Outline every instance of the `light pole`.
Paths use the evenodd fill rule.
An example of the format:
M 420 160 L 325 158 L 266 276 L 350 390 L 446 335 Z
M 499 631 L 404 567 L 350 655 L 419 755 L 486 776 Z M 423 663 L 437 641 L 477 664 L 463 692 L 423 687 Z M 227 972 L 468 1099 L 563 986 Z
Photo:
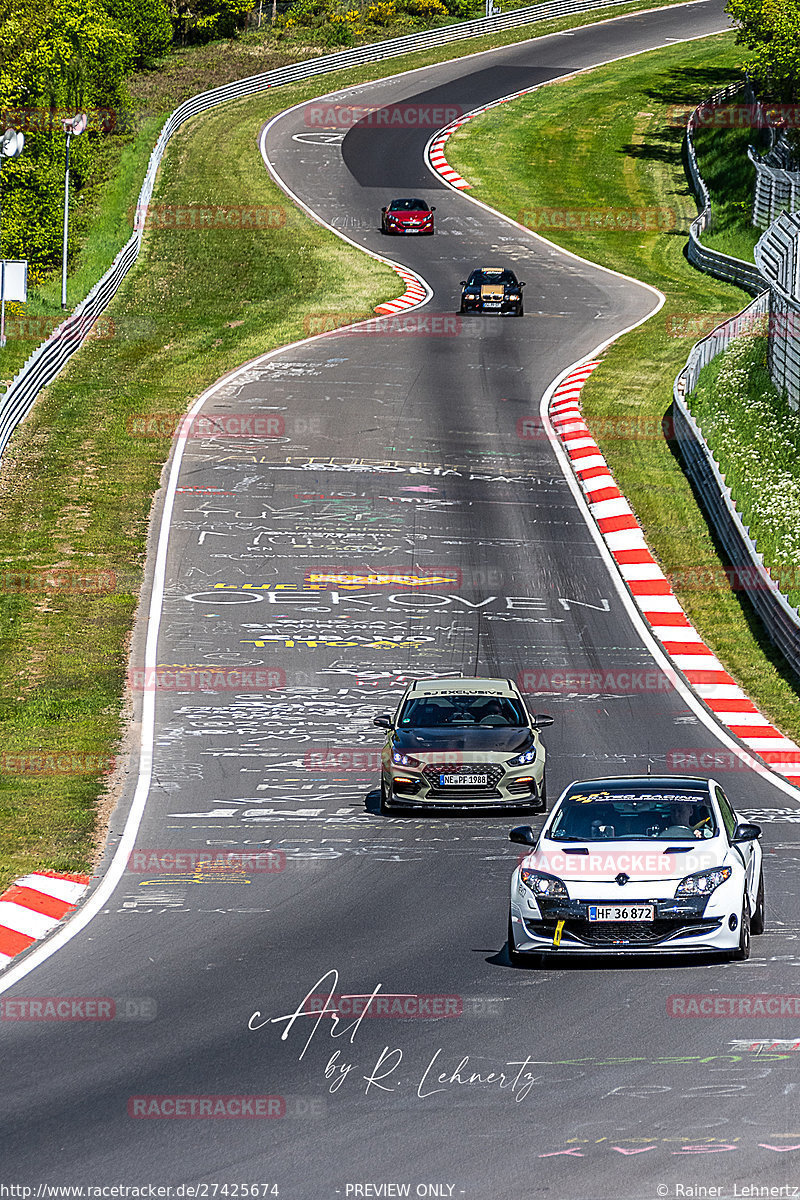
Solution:
M 62 283 L 61 306 L 64 311 L 67 306 L 67 263 L 68 229 L 69 175 L 70 149 L 70 137 L 79 136 L 86 128 L 88 116 L 84 113 L 80 113 L 71 118 L 63 119 L 62 123 L 66 136 L 65 171 L 64 200 L 63 241 L 62 266 Z
M 5 131 L 0 142 L 0 175 L 1 173 L 3 160 L 7 158 L 15 158 L 21 153 L 24 146 L 24 135 L 10 128 Z M 6 345 L 5 330 L 5 263 L 0 252 L 0 349 Z

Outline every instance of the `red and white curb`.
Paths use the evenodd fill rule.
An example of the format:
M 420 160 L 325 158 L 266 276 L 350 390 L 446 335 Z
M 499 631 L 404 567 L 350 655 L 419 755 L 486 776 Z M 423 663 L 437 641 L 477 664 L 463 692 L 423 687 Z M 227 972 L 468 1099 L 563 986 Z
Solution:
M 473 119 L 499 105 L 504 104 L 528 94 L 545 85 L 541 84 L 531 88 L 526 88 L 498 99 L 464 114 L 437 132 L 425 148 L 424 157 L 430 168 L 454 188 L 461 190 L 471 189 L 472 185 L 453 169 L 447 160 L 444 151 L 447 141 L 459 128 Z
M 472 185 L 450 166 L 444 154 L 444 147 L 451 136 L 459 127 L 483 110 L 476 110 L 475 112 L 458 119 L 439 132 L 426 148 L 426 155 L 429 165 L 449 183 L 454 187 L 462 190 L 471 188 Z
M 75 908 L 88 886 L 91 877 L 84 875 L 35 872 L 16 880 L 0 897 L 0 969 L 11 962 L 12 958 L 46 935 Z
M 718 720 L 756 756 L 765 756 L 768 767 L 794 785 L 800 785 L 800 747 L 776 730 L 730 676 L 690 622 L 645 541 L 644 535 L 629 505 L 612 476 L 605 459 L 582 417 L 579 399 L 585 381 L 600 363 L 591 360 L 574 369 L 557 387 L 550 402 L 550 419 L 566 450 L 587 499 L 588 506 L 636 604 L 673 663 Z
M 388 315 L 410 308 L 415 307 L 428 298 L 430 293 L 423 285 L 419 277 L 410 271 L 386 260 L 382 260 L 392 267 L 403 280 L 406 287 L 405 293 L 401 297 L 381 304 L 375 307 L 374 311 L 379 314 Z

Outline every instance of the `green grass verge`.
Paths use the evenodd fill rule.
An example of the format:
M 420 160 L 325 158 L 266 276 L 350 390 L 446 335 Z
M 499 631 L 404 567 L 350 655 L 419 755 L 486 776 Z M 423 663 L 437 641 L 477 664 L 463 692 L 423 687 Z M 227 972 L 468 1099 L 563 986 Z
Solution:
M 404 56 L 270 91 L 202 115 L 174 136 L 161 168 L 154 204 L 274 205 L 286 208 L 286 224 L 261 233 L 148 231 L 140 259 L 107 312 L 111 336 L 89 341 L 39 401 L 6 452 L 0 482 L 0 723 L 5 757 L 0 759 L 0 888 L 31 869 L 84 870 L 90 865 L 114 785 L 106 779 L 123 734 L 126 657 L 144 562 L 148 514 L 170 446 L 162 440 L 131 438 L 126 425 L 134 414 L 184 412 L 190 401 L 215 379 L 253 356 L 305 336 L 304 318 L 319 311 L 369 314 L 375 304 L 401 291 L 396 274 L 345 244 L 289 207 L 262 167 L 256 137 L 263 122 L 282 109 L 335 89 L 595 21 L 597 12 Z M 69 295 L 88 289 L 129 234 L 127 211 L 135 201 L 159 117 L 125 150 L 104 191 Z M 210 46 L 139 78 L 138 103 L 150 112 L 170 110 L 190 93 L 275 65 L 252 53 L 243 68 L 238 44 L 215 60 Z M 42 572 L 61 571 L 64 588 L 41 586 Z M 646 0 L 612 13 L 659 7 Z M 112 576 L 117 582 L 112 591 L 101 590 Z M 91 595 L 92 579 L 100 580 L 99 594 Z M 198 61 L 209 67 L 199 78 Z
M 702 581 L 721 578 L 723 563 L 677 458 L 661 433 L 661 423 L 671 406 L 673 381 L 695 340 L 724 314 L 741 310 L 747 298 L 738 290 L 693 270 L 683 256 L 688 226 L 696 211 L 682 167 L 682 132 L 667 116 L 673 105 L 694 105 L 739 74 L 740 53 L 728 34 L 642 55 L 545 88 L 468 123 L 449 143 L 448 160 L 475 185 L 475 195 L 516 219 L 522 210 L 533 215 L 541 233 L 576 253 L 654 285 L 666 295 L 666 306 L 643 326 L 622 337 L 611 348 L 583 391 L 583 410 L 618 483 L 630 501 L 664 572 L 675 577 L 676 593 L 693 623 L 742 687 L 787 734 L 800 738 L 800 708 L 796 683 L 745 599 L 723 585 L 710 590 Z M 543 227 L 542 213 L 572 211 L 578 208 L 596 213 L 643 211 L 675 214 L 676 228 L 621 230 L 615 227 L 570 230 Z M 613 436 L 615 430 L 639 430 L 639 436 Z M 528 305 L 536 291 L 529 271 Z
M 705 366 L 689 404 L 722 471 L 740 513 L 776 581 L 795 607 L 800 607 L 800 416 L 772 383 L 767 364 L 768 338 L 764 332 L 738 337 L 724 353 Z

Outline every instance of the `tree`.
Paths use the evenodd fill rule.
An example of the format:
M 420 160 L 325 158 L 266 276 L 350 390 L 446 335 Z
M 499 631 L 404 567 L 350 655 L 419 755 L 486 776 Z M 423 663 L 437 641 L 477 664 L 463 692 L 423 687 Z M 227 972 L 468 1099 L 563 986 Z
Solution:
M 44 270 L 56 268 L 60 260 L 64 156 L 65 140 L 60 118 L 79 110 L 118 109 L 125 98 L 125 81 L 134 61 L 136 38 L 122 30 L 97 0 L 0 0 L 0 99 L 3 109 L 2 127 L 13 126 L 26 133 L 25 153 L 3 166 L 3 253 L 9 257 L 23 257 Z M 95 117 L 86 134 L 74 140 L 72 148 L 72 211 L 77 217 L 83 213 L 81 190 L 97 178 L 98 139 L 102 137 Z M 80 233 L 81 219 L 70 222 L 73 238 Z
M 181 29 L 183 40 L 205 42 L 221 37 L 232 37 L 245 28 L 247 16 L 253 7 L 253 0 L 173 0 L 173 13 L 176 26 Z
M 122 29 L 134 36 L 136 43 L 134 67 L 152 67 L 156 61 L 168 53 L 172 44 L 173 32 L 169 6 L 166 0 L 104 0 L 107 11 Z
M 752 53 L 746 64 L 748 71 L 758 83 L 768 99 L 789 101 L 797 99 L 800 80 L 800 0 L 729 0 L 726 10 L 738 26 L 737 42 L 748 47 Z

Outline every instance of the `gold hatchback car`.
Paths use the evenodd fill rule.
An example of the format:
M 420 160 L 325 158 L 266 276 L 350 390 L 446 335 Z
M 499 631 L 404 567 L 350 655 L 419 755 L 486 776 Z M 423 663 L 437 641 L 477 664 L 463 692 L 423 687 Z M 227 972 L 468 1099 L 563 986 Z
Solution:
M 407 688 L 394 715 L 387 713 L 374 718 L 373 724 L 388 731 L 382 757 L 380 812 L 385 813 L 400 809 L 517 808 L 543 812 L 547 807 L 545 752 L 538 731 L 553 724 L 553 718 L 544 714 L 531 715 L 517 686 L 507 678 L 450 678 L 417 680 Z

